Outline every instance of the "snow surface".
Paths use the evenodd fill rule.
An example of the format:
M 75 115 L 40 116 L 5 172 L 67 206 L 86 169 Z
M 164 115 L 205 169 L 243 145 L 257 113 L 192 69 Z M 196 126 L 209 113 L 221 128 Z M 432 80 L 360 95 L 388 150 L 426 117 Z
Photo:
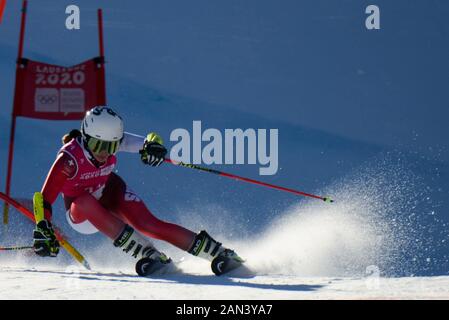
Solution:
M 121 273 L 114 270 L 105 270 L 101 272 L 70 269 L 9 267 L 0 267 L 0 280 L 2 284 L 0 295 L 0 299 L 68 299 L 82 299 L 86 300 L 105 299 L 144 299 L 197 300 L 203 299 L 220 300 L 261 299 L 265 300 L 310 299 L 449 299 L 449 276 L 431 277 L 380 278 L 376 280 L 361 278 L 307 277 L 269 275 L 246 278 L 235 277 L 219 278 L 208 274 L 174 275 L 152 278 L 140 278 L 133 275 Z

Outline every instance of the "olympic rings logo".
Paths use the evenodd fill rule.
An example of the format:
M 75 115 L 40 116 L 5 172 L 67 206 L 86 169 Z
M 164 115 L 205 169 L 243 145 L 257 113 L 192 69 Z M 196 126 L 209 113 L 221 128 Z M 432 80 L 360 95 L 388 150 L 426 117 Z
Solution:
M 40 104 L 54 104 L 57 100 L 58 97 L 55 95 L 38 95 L 37 98 Z

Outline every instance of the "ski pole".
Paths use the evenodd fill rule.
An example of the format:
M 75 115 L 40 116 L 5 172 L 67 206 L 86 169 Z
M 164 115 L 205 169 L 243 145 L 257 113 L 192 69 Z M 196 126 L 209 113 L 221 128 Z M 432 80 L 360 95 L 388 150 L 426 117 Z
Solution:
M 13 247 L 0 247 L 0 251 L 13 251 L 22 250 L 33 249 L 33 247 L 31 246 L 17 246 Z
M 60 236 L 55 229 L 55 233 L 60 245 L 80 263 L 87 269 L 90 270 L 90 266 L 85 258 L 66 240 Z M 44 219 L 44 203 L 43 196 L 41 192 L 35 192 L 33 196 L 33 205 L 34 219 L 36 224 L 37 224 Z
M 86 269 L 90 270 L 89 264 L 85 258 L 66 240 L 58 229 L 54 226 L 56 236 L 61 246 L 77 261 L 83 265 Z M 13 199 L 2 192 L 0 192 L 0 198 L 14 207 L 29 219 L 35 223 L 34 213 Z
M 215 174 L 229 178 L 263 186 L 275 189 L 292 193 L 298 195 L 300 195 L 317 199 L 322 200 L 328 203 L 335 202 L 329 197 L 324 197 L 292 189 L 263 182 L 248 178 L 247 178 L 232 174 L 216 170 L 195 165 L 191 164 L 187 164 L 182 162 L 173 160 L 166 157 L 165 161 L 175 165 L 194 169 L 206 172 Z

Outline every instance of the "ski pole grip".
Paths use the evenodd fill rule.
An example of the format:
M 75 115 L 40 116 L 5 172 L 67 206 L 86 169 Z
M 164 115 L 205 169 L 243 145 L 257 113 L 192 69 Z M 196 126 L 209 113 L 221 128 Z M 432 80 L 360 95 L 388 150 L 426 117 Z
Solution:
M 43 196 L 41 192 L 35 192 L 33 196 L 33 207 L 35 222 L 37 225 L 40 221 L 44 220 L 44 203 Z
M 323 197 L 322 200 L 327 203 L 332 203 L 335 201 L 329 197 Z

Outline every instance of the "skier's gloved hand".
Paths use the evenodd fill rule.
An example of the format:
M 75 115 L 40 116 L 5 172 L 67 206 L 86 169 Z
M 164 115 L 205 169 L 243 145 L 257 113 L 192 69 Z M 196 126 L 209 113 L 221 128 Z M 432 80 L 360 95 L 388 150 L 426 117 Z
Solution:
M 163 146 L 163 142 L 161 137 L 155 133 L 151 133 L 147 135 L 143 147 L 143 149 L 139 151 L 143 163 L 156 167 L 163 163 L 165 159 L 167 153 L 167 149 Z
M 59 252 L 59 243 L 54 233 L 51 222 L 45 220 L 41 220 L 36 226 L 33 233 L 33 239 L 34 241 L 33 246 L 34 252 L 38 255 L 44 257 L 56 257 Z

